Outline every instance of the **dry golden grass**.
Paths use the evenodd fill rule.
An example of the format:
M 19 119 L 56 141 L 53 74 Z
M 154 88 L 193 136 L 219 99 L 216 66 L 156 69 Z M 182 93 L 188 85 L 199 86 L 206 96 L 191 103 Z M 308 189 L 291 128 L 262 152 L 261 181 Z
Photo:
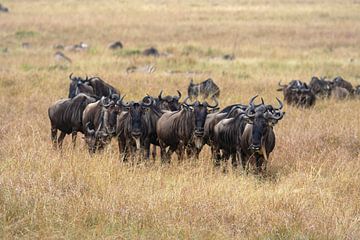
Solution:
M 200 161 L 172 162 L 171 166 L 162 166 L 158 163 L 132 167 L 120 163 L 115 141 L 102 153 L 90 158 L 80 136 L 76 150 L 72 149 L 68 136 L 63 151 L 51 150 L 47 108 L 54 101 L 67 95 L 69 74 L 73 72 L 78 75 L 99 75 L 125 93 L 128 99 L 138 99 L 146 93 L 157 94 L 162 88 L 168 93 L 175 93 L 176 88 L 185 91 L 190 76 L 199 81 L 211 76 L 222 88 L 221 102 L 223 106 L 237 101 L 246 102 L 252 95 L 261 94 L 267 102 L 275 103 L 277 82 L 298 79 L 308 81 L 312 75 L 342 76 L 355 84 L 360 84 L 359 18 L 360 4 L 356 1 L 259 1 L 133 1 L 129 3 L 119 1 L 25 1 L 3 1 L 10 10 L 10 14 L 0 14 L 0 49 L 9 48 L 7 53 L 0 53 L 0 238 L 81 239 L 189 239 L 360 239 L 360 100 L 340 102 L 331 100 L 318 102 L 314 109 L 304 110 L 287 107 L 285 117 L 276 127 L 277 145 L 271 156 L 267 177 L 262 178 L 231 169 L 226 173 L 213 168 L 208 149 L 203 150 Z M 81 41 L 89 43 L 91 47 L 88 52 L 78 53 L 64 52 L 73 60 L 73 64 L 57 65 L 54 60 L 53 44 L 73 44 Z M 153 74 L 125 74 L 125 69 L 132 64 L 140 65 L 156 63 L 157 71 Z M 129 53 L 154 45 L 162 52 L 172 53 L 169 57 L 148 58 Z M 124 50 L 112 52 L 106 49 L 107 43 L 120 39 L 124 44 Z M 236 53 L 236 61 L 226 61 L 219 59 L 223 54 Z M 197 71 L 201 74 L 168 74 L 169 70 L 182 72 Z M 28 42 L 33 46 L 29 49 L 21 48 L 21 42 Z

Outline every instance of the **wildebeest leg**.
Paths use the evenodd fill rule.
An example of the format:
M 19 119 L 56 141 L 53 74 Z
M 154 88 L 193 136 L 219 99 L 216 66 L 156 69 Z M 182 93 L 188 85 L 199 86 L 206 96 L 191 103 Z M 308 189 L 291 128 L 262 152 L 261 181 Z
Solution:
M 65 132 L 61 132 L 58 138 L 58 147 L 61 148 L 62 148 L 63 141 L 66 135 L 66 133 Z
M 77 135 L 77 131 L 74 131 L 73 129 L 72 134 L 72 143 L 74 148 L 75 148 Z
M 256 164 L 256 173 L 257 173 L 261 172 L 262 160 L 261 155 L 257 152 L 253 155 L 255 156 Z
M 159 141 L 160 148 L 161 162 L 163 163 L 167 162 L 166 156 L 167 157 L 166 147 L 167 147 L 165 143 L 160 140 Z
M 145 139 L 144 142 L 145 153 L 144 155 L 145 159 L 149 160 L 150 156 L 150 141 L 149 139 Z
M 153 144 L 152 147 L 152 158 L 155 162 L 156 156 L 156 145 Z
M 232 164 L 233 167 L 237 167 L 238 165 L 237 155 L 236 152 L 231 154 Z
M 57 148 L 57 129 L 55 128 L 51 128 L 51 138 L 54 150 L 55 149 Z

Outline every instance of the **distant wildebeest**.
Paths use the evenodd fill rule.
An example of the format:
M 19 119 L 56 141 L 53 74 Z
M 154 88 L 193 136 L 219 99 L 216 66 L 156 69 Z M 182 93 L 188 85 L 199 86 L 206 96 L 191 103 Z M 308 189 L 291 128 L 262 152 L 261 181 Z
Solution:
M 0 12 L 4 12 L 5 13 L 9 12 L 9 10 L 6 6 L 5 8 L 1 3 L 0 6 Z
M 275 146 L 275 135 L 273 130 L 273 126 L 280 120 L 284 117 L 284 112 L 282 111 L 283 103 L 277 98 L 279 104 L 279 108 L 274 108 L 270 105 L 262 105 L 255 107 L 253 98 L 250 102 L 249 107 L 246 112 L 246 117 L 249 122 L 246 126 L 241 137 L 240 150 L 239 154 L 241 161 L 243 167 L 246 168 L 247 164 L 250 163 L 252 157 L 256 158 L 255 159 L 256 171 L 261 171 L 262 164 L 265 162 L 264 168 L 266 171 L 267 162 L 270 154 L 273 150 Z
M 190 83 L 188 87 L 188 96 L 189 96 L 191 100 L 201 97 L 204 99 L 211 98 L 211 99 L 216 98 L 218 98 L 220 94 L 220 90 L 219 88 L 211 78 L 208 79 L 200 83 L 196 84 L 193 81 L 193 79 L 190 80 Z
M 352 94 L 354 90 L 352 84 L 349 82 L 343 79 L 342 77 L 338 76 L 336 77 L 332 80 L 332 83 L 333 87 L 338 87 L 346 89 L 350 94 Z
M 309 84 L 311 90 L 315 95 L 316 96 L 322 98 L 326 98 L 330 96 L 331 94 L 331 88 L 332 82 L 324 79 L 324 78 L 319 79 L 318 77 L 314 76 L 313 76 Z
M 143 55 L 148 56 L 155 56 L 155 57 L 159 56 L 159 52 L 156 48 L 152 47 L 151 47 L 147 49 L 146 48 L 143 52 Z
M 289 84 L 285 85 L 281 85 L 280 81 L 278 85 L 281 87 L 277 91 L 282 91 L 284 96 L 284 101 L 285 101 L 290 105 L 307 108 L 315 105 L 316 99 L 315 95 L 307 85 L 307 84 L 302 82 L 299 80 L 292 80 Z
M 54 55 L 55 61 L 59 62 L 63 62 L 72 63 L 72 60 L 63 53 L 61 51 L 57 51 Z
M 108 48 L 112 50 L 121 49 L 123 48 L 123 44 L 119 41 L 115 41 L 115 42 L 109 44 L 108 47 Z
M 82 124 L 82 120 L 83 112 L 87 105 L 96 101 L 97 100 L 95 97 L 84 94 L 80 94 L 75 97 L 71 99 L 65 99 L 59 100 L 49 107 L 48 111 L 48 115 L 51 123 L 51 136 L 54 147 L 58 146 L 61 147 L 64 138 L 66 134 L 72 134 L 72 141 L 75 146 L 77 132 L 84 132 L 84 125 Z M 57 137 L 57 130 L 62 131 L 58 139 Z
M 94 153 L 98 149 L 100 150 L 104 148 L 104 146 L 110 142 L 111 138 L 115 132 L 116 125 L 117 105 L 121 104 L 122 100 L 118 98 L 120 97 L 114 93 L 112 97 L 102 97 L 99 101 L 92 103 L 88 104 L 83 113 L 83 118 L 82 122 L 85 127 L 84 133 L 85 135 L 85 140 L 89 148 L 89 151 Z
M 350 94 L 350 93 L 346 88 L 335 86 L 333 86 L 331 90 L 331 95 L 334 99 L 339 100 L 343 100 L 349 98 Z
M 134 154 L 137 152 L 142 152 L 145 150 L 149 150 L 150 146 L 150 140 L 148 132 L 148 125 L 146 122 L 145 112 L 153 105 L 153 97 L 145 97 L 142 102 L 138 102 L 122 103 L 124 110 L 118 117 L 117 132 L 119 144 L 119 148 L 120 152 L 124 154 L 123 157 L 123 161 L 127 161 L 129 154 Z M 146 156 L 148 159 L 149 154 L 147 151 Z
M 203 145 L 204 127 L 205 122 L 209 109 L 217 108 L 218 104 L 217 99 L 214 99 L 216 105 L 211 105 L 206 102 L 202 102 L 196 101 L 191 104 L 187 102 L 189 98 L 188 96 L 183 103 L 183 108 L 179 111 L 171 112 L 173 111 L 165 112 L 158 121 L 156 130 L 161 150 L 162 161 L 169 161 L 172 153 L 176 151 L 180 160 L 185 152 L 190 156 L 195 156 L 197 159 Z M 165 150 L 169 147 L 168 151 Z
M 73 98 L 75 96 L 79 93 L 93 94 L 99 97 L 109 97 L 113 94 L 115 94 L 120 95 L 119 91 L 115 88 L 98 77 L 94 77 L 83 79 L 80 77 L 72 77 L 71 73 L 69 77 L 70 81 L 69 92 L 69 98 Z

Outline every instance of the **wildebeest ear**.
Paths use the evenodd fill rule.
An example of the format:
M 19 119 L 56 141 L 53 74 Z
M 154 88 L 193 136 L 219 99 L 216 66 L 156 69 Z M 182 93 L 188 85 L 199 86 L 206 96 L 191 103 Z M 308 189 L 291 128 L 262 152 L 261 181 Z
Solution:
M 195 84 L 193 83 L 193 79 L 191 77 L 190 81 L 190 85 L 191 85 Z

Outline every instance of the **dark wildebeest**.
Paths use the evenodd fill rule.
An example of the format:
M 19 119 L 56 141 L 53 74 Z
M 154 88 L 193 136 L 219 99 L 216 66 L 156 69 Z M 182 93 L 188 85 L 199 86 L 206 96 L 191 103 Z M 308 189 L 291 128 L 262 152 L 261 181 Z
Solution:
M 171 154 L 176 151 L 180 160 L 182 158 L 184 150 L 186 150 L 187 154 L 191 156 L 195 155 L 197 159 L 203 145 L 204 126 L 207 114 L 209 110 L 208 108 L 212 109 L 217 107 L 218 103 L 216 99 L 214 99 L 215 105 L 211 105 L 206 102 L 202 102 L 196 101 L 191 104 L 187 103 L 188 97 L 183 101 L 183 108 L 179 111 L 172 112 L 170 111 L 163 114 L 158 121 L 156 130 L 161 150 L 162 161 L 170 161 Z M 170 149 L 166 152 L 167 146 Z
M 217 98 L 218 98 L 220 94 L 220 90 L 219 88 L 211 78 L 197 84 L 195 84 L 191 78 L 190 83 L 188 87 L 188 95 L 191 100 L 196 99 L 199 97 L 202 97 L 203 99 L 212 98 L 210 99 Z
M 77 132 L 83 132 L 84 128 L 82 121 L 83 112 L 87 105 L 96 101 L 97 100 L 95 97 L 84 94 L 80 94 L 75 97 L 71 99 L 63 99 L 56 102 L 48 108 L 48 114 L 51 124 L 51 136 L 54 148 L 57 142 L 60 148 L 61 148 L 63 140 L 66 134 L 72 134 L 72 141 L 75 147 Z M 57 140 L 57 130 L 62 132 Z
M 349 82 L 343 79 L 342 77 L 338 76 L 334 78 L 332 82 L 333 83 L 333 87 L 340 87 L 345 89 L 351 94 L 352 94 L 354 90 L 352 84 Z
M 246 117 L 249 122 L 246 126 L 241 137 L 240 152 L 238 154 L 241 160 L 242 165 L 245 169 L 252 157 L 255 157 L 256 168 L 257 172 L 262 170 L 261 169 L 263 162 L 265 162 L 264 170 L 266 170 L 267 163 L 269 155 L 273 150 L 275 146 L 275 135 L 273 130 L 273 126 L 280 120 L 283 118 L 284 112 L 282 111 L 283 105 L 281 101 L 277 98 L 280 106 L 278 108 L 274 108 L 270 105 L 262 105 L 255 107 L 253 103 L 254 99 L 250 102 L 249 107 L 246 112 Z
M 216 147 L 215 149 L 214 146 L 214 128 L 217 123 L 224 119 L 236 116 L 236 115 L 242 111 L 247 110 L 245 109 L 249 106 L 241 104 L 240 104 L 234 104 L 224 108 L 224 109 L 219 112 L 213 113 L 208 114 L 205 122 L 204 129 L 204 144 L 208 144 L 211 148 L 212 158 L 214 159 L 218 159 L 220 158 L 220 154 Z
M 152 47 L 151 47 L 147 49 L 146 48 L 143 52 L 143 55 L 148 56 L 155 56 L 155 57 L 159 56 L 159 52 L 156 48 Z
M 307 84 L 302 82 L 299 80 L 292 80 L 289 84 L 285 85 L 281 85 L 281 83 L 277 84 L 281 87 L 277 91 L 282 91 L 284 96 L 284 100 L 290 105 L 307 108 L 315 105 L 316 99 L 315 95 L 307 85 Z
M 105 97 L 109 97 L 113 94 L 115 94 L 120 95 L 119 91 L 109 84 L 104 81 L 98 77 L 94 77 L 83 79 L 79 77 L 72 77 L 72 74 L 70 74 L 69 79 L 71 80 L 69 90 L 69 98 L 73 98 L 75 96 L 79 93 L 83 93 L 92 94 L 98 96 L 99 98 L 104 96 Z
M 93 153 L 98 149 L 100 150 L 104 148 L 104 146 L 110 142 L 112 137 L 115 132 L 116 122 L 116 116 L 118 112 L 118 106 L 122 101 L 117 94 L 113 94 L 111 98 L 107 97 L 103 97 L 98 101 L 94 103 L 90 103 L 85 109 L 83 113 L 83 118 L 82 122 L 85 127 L 84 132 L 85 136 L 85 140 L 89 148 L 89 151 Z
M 330 96 L 331 94 L 331 88 L 332 82 L 330 81 L 328 81 L 323 78 L 319 79 L 318 77 L 313 76 L 309 84 L 311 90 L 315 95 L 316 96 L 322 98 L 326 98 Z
M 181 92 L 178 90 L 177 89 L 178 96 L 162 96 L 162 93 L 163 91 L 160 92 L 157 98 L 154 98 L 155 102 L 153 103 L 161 110 L 165 110 L 176 111 L 180 109 L 181 105 L 179 102 L 179 101 L 181 97 Z
M 119 144 L 119 149 L 123 154 L 123 161 L 127 161 L 128 153 L 135 153 L 138 151 L 148 150 L 150 147 L 150 140 L 148 132 L 148 126 L 146 122 L 145 113 L 153 104 L 153 97 L 145 97 L 142 102 L 138 102 L 122 103 L 124 110 L 118 117 L 117 131 Z

